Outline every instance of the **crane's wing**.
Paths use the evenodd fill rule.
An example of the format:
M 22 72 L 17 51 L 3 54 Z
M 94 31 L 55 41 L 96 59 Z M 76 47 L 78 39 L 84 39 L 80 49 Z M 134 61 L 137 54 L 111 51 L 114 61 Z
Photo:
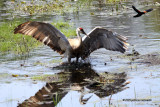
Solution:
M 116 34 L 118 33 L 113 33 L 113 32 L 108 30 L 104 28 L 98 27 L 95 28 L 87 35 L 91 38 L 86 37 L 86 36 L 82 38 L 83 42 L 83 47 L 82 51 L 83 51 L 81 54 L 83 59 L 88 56 L 90 55 L 90 53 L 97 49 L 102 48 L 104 48 L 108 50 L 117 51 L 124 53 L 126 51 L 128 43 L 126 43 L 127 38 L 123 36 Z
M 31 22 L 30 21 L 19 25 L 19 26 L 14 29 L 14 34 L 18 33 L 31 36 L 38 40 L 46 45 L 47 45 L 55 51 L 56 51 L 61 54 L 63 54 L 65 51 L 68 45 L 69 47 L 70 45 L 67 39 L 60 31 L 50 24 L 49 23 L 37 22 L 33 22 L 35 21 Z

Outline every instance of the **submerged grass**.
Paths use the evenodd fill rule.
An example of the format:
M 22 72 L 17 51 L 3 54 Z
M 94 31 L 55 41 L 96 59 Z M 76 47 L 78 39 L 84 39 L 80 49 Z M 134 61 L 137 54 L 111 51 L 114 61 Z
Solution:
M 40 45 L 42 45 L 43 44 L 34 39 L 30 36 L 26 36 L 21 34 L 14 34 L 14 28 L 15 28 L 20 24 L 26 21 L 21 20 L 17 21 L 19 20 L 14 20 L 12 21 L 6 22 L 1 24 L 0 27 L 0 54 L 2 55 L 9 54 L 13 54 L 22 56 L 25 55 L 29 55 L 29 52 L 33 49 L 39 46 Z M 61 20 L 62 21 L 53 21 L 53 23 L 51 23 L 65 35 L 67 36 L 67 37 L 76 35 L 75 29 L 73 28 L 73 24 L 69 24 L 69 22 L 65 22 Z
M 66 82 L 66 81 L 70 75 L 71 74 L 63 73 L 61 74 L 51 74 L 37 75 L 30 78 L 33 80 L 41 81 L 50 82 L 56 82 L 54 83 L 61 82 Z
M 30 78 L 34 80 L 39 80 L 43 81 L 47 79 L 49 77 L 52 75 L 48 75 L 46 74 L 47 75 L 44 75 L 34 76 Z M 54 75 L 51 76 L 53 76 L 54 78 Z

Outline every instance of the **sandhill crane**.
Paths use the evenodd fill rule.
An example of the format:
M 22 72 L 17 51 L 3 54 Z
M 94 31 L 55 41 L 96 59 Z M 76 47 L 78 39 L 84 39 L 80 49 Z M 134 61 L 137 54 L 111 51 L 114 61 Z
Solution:
M 83 29 L 83 28 L 76 28 L 77 38 L 73 39 L 67 39 L 64 34 L 63 34 L 57 29 L 52 25 L 48 23 L 41 22 L 37 22 L 33 21 L 34 22 L 29 21 L 22 24 L 21 24 L 14 29 L 14 34 L 18 33 L 31 36 L 48 46 L 54 50 L 61 54 L 64 54 L 65 57 L 68 57 L 68 61 L 69 63 L 71 62 L 71 58 L 76 58 L 76 62 L 78 62 L 79 57 L 80 58 L 84 60 L 86 58 L 94 51 L 100 48 L 105 48 L 109 50 L 122 52 L 123 53 L 125 52 L 127 47 L 126 45 L 127 43 L 126 42 L 127 38 L 118 34 L 101 27 L 95 27 L 90 33 L 86 34 Z M 84 34 L 83 39 L 80 34 L 80 33 Z

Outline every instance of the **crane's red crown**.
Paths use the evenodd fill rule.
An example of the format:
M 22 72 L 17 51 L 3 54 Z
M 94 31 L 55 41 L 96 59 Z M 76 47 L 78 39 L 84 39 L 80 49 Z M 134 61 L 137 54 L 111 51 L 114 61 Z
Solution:
M 83 30 L 83 28 L 78 28 L 81 30 Z

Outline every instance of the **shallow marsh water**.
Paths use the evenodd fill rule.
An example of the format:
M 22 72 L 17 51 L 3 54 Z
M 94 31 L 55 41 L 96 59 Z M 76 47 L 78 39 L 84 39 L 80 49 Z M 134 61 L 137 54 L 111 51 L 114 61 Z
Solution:
M 135 14 L 131 9 L 118 15 L 111 15 L 106 12 L 108 11 L 104 9 L 100 10 L 96 9 L 91 9 L 86 11 L 82 11 L 76 14 L 71 14 L 63 16 L 49 16 L 49 18 L 43 20 L 50 22 L 54 19 L 60 18 L 75 23 L 75 27 L 83 27 L 87 33 L 96 26 L 102 26 L 112 30 L 120 34 L 127 36 L 130 44 L 129 48 L 125 55 L 117 52 L 113 52 L 102 49 L 98 50 L 91 54 L 90 58 L 88 60 L 91 64 L 86 68 L 83 66 L 73 69 L 62 67 L 58 68 L 60 62 L 66 61 L 66 59 L 60 60 L 61 56 L 46 46 L 42 46 L 38 48 L 31 52 L 32 56 L 26 60 L 10 60 L 12 59 L 11 55 L 1 56 L 0 61 L 0 71 L 1 75 L 0 86 L 1 91 L 0 92 L 1 95 L 0 100 L 0 106 L 7 107 L 14 107 L 21 103 L 25 100 L 36 94 L 42 87 L 46 85 L 46 82 L 51 83 L 50 78 L 53 82 L 52 76 L 48 79 L 42 81 L 30 79 L 40 75 L 57 75 L 58 75 L 64 72 L 64 78 L 61 80 L 60 76 L 57 81 L 62 81 L 52 86 L 58 86 L 58 90 L 51 90 L 55 93 L 56 91 L 63 96 L 61 100 L 57 106 L 60 107 L 83 106 L 88 107 L 96 107 L 117 106 L 146 106 L 159 106 L 160 102 L 160 92 L 159 94 L 160 87 L 159 83 L 160 79 L 160 64 L 155 64 L 153 65 L 144 60 L 140 55 L 138 58 L 135 56 L 128 57 L 127 54 L 132 52 L 133 47 L 137 51 L 143 56 L 147 56 L 147 54 L 154 54 L 159 55 L 160 51 L 159 49 L 160 45 L 160 7 L 156 7 L 152 5 L 137 5 L 142 2 L 135 1 L 131 2 L 139 7 L 140 9 L 145 10 L 146 8 L 153 7 L 155 10 L 139 18 L 135 18 L 131 17 Z M 107 84 L 100 83 L 100 81 L 95 85 L 91 82 L 97 82 L 96 78 L 101 78 L 100 75 L 104 75 L 105 76 L 104 72 L 108 73 L 107 80 L 112 80 Z M 151 99 L 151 101 L 123 101 L 123 99 Z M 77 89 L 73 89 L 75 82 L 77 86 L 84 87 L 85 91 L 81 91 Z M 85 103 L 87 104 L 82 104 L 82 93 L 85 93 L 84 98 L 91 98 Z M 116 84 L 117 75 L 121 75 L 123 72 L 126 76 L 120 76 L 119 84 Z M 88 87 L 90 86 L 99 86 L 96 92 L 96 87 Z M 109 89 L 115 90 L 117 92 L 110 92 Z M 13 77 L 12 74 L 17 74 L 17 77 Z M 123 85 L 128 81 L 129 84 Z M 94 12 L 94 15 L 91 15 L 91 12 Z M 21 66 L 22 63 L 25 66 Z M 106 94 L 108 90 L 109 94 Z

